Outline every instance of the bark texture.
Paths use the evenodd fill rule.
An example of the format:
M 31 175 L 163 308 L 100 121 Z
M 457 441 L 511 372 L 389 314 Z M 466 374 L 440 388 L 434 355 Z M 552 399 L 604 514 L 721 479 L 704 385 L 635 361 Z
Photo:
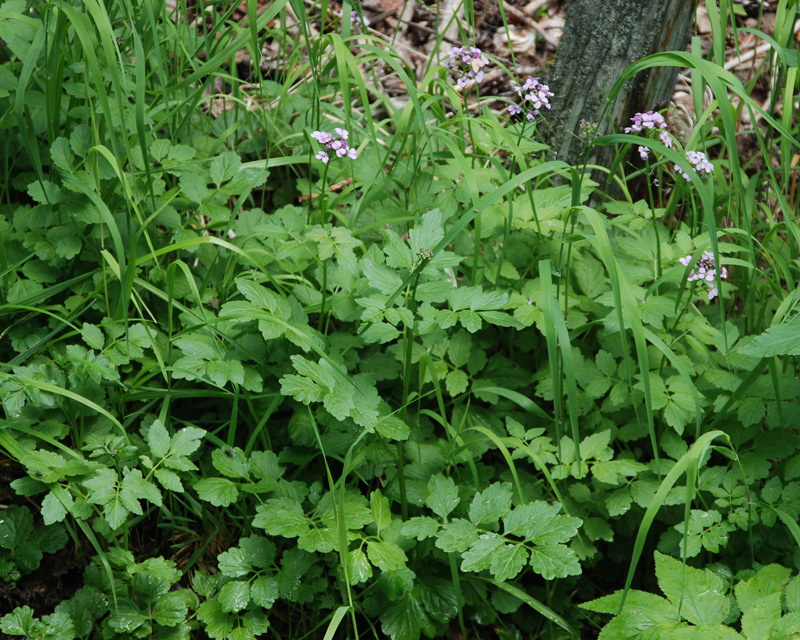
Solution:
M 696 0 L 569 0 L 565 27 L 549 83 L 554 94 L 552 111 L 546 115 L 552 127 L 550 141 L 557 158 L 570 163 L 576 162 L 584 145 L 578 136 L 580 120 L 597 123 L 605 107 L 611 88 L 626 68 L 647 55 L 670 50 L 684 51 L 689 41 L 696 5 Z M 661 109 L 668 104 L 677 79 L 678 68 L 665 67 L 646 70 L 626 83 L 610 110 L 610 122 L 607 114 L 600 126 L 598 135 L 609 133 L 611 121 L 616 131 L 622 131 L 636 112 Z M 614 149 L 595 147 L 589 162 L 609 167 L 613 159 Z

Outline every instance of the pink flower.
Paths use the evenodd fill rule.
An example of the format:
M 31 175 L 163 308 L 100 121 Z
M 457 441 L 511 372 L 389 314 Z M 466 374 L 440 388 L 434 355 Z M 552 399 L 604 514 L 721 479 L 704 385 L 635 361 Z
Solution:
M 703 282 L 709 289 L 708 297 L 709 301 L 718 296 L 718 290 L 714 283 L 715 283 L 717 275 L 717 268 L 715 262 L 713 253 L 706 250 L 698 260 L 696 267 L 690 273 L 687 279 L 688 282 L 699 281 Z M 679 259 L 680 264 L 687 266 L 692 262 L 692 255 L 688 255 Z M 728 273 L 726 267 L 721 267 L 718 274 L 720 279 L 727 279 Z
M 350 147 L 347 141 L 349 137 L 349 133 L 346 129 L 335 127 L 336 139 L 330 132 L 316 131 L 312 132 L 311 136 L 323 146 L 325 150 L 321 150 L 314 156 L 326 164 L 330 161 L 330 157 L 327 151 L 333 151 L 337 158 L 347 157 L 353 159 L 357 159 L 357 153 L 355 149 Z

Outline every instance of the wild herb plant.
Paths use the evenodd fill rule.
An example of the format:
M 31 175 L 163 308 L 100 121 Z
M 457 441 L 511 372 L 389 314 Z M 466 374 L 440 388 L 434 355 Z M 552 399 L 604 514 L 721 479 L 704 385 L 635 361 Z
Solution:
M 233 6 L 144 5 L 7 1 L 0 6 L 0 85 L 4 154 L 0 215 L 0 397 L 4 412 L 0 445 L 16 470 L 14 503 L 1 511 L 0 570 L 18 581 L 68 543 L 84 585 L 50 612 L 22 606 L 0 618 L 3 633 L 31 638 L 226 638 L 366 636 L 410 640 L 449 633 L 560 638 L 590 634 L 606 621 L 585 612 L 617 614 L 600 637 L 697 637 L 783 638 L 796 633 L 800 492 L 798 340 L 797 145 L 798 56 L 790 47 L 798 3 L 780 0 L 770 45 L 771 110 L 759 108 L 740 81 L 723 67 L 728 5 L 708 3 L 715 35 L 711 54 L 663 53 L 636 63 L 619 82 L 652 65 L 678 65 L 693 70 L 697 122 L 687 139 L 674 140 L 655 111 L 638 115 L 627 131 L 586 142 L 620 145 L 613 175 L 626 198 L 609 200 L 583 170 L 553 159 L 538 135 L 552 91 L 536 77 L 517 85 L 522 104 L 499 109 L 481 88 L 484 73 L 498 62 L 466 43 L 416 77 L 391 45 L 369 30 L 362 7 L 342 6 L 343 22 L 324 4 L 247 2 L 247 22 L 232 21 Z M 748 108 L 760 152 L 743 164 L 738 156 L 736 121 Z M 395 74 L 408 91 L 407 103 L 394 102 L 374 81 L 378 72 Z M 655 551 L 659 597 L 641 558 Z M 264 50 L 273 52 L 275 65 L 261 66 Z M 702 109 L 706 85 L 716 101 Z M 639 165 L 625 152 L 638 146 Z

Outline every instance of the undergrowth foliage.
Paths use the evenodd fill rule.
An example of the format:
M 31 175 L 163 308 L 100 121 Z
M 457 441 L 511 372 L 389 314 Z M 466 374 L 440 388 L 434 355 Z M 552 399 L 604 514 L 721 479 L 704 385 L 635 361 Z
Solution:
M 611 201 L 582 170 L 554 159 L 536 134 L 553 93 L 538 77 L 513 85 L 521 104 L 481 96 L 481 81 L 498 63 L 470 44 L 434 56 L 420 79 L 374 31 L 360 7 L 278 1 L 233 22 L 234 5 L 180 5 L 6 0 L 0 7 L 0 103 L 4 174 L 0 191 L 0 447 L 15 478 L 0 508 L 0 581 L 21 584 L 64 556 L 83 578 L 54 610 L 22 605 L 0 617 L 0 632 L 27 638 L 326 638 L 540 637 L 786 639 L 800 635 L 800 490 L 799 269 L 797 52 L 790 49 L 798 3 L 781 0 L 770 44 L 771 110 L 760 109 L 718 54 L 665 53 L 642 60 L 620 80 L 658 64 L 690 67 L 700 96 L 707 85 L 716 98 L 687 137 L 673 140 L 658 112 L 639 113 L 626 131 L 585 142 L 619 146 L 618 180 L 627 199 Z M 752 160 L 738 158 L 735 121 L 747 109 L 761 150 Z M 379 74 L 394 73 L 408 90 L 408 102 L 393 101 L 372 82 Z M 234 65 L 242 53 L 260 62 L 264 51 L 274 52 L 275 65 Z M 709 14 L 724 32 L 729 8 L 725 0 Z

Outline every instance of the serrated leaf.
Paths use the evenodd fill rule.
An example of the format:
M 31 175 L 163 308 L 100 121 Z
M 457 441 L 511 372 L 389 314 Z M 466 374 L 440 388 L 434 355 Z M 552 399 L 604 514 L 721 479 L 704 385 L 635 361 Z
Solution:
M 348 578 L 351 585 L 356 585 L 367 581 L 373 574 L 373 570 L 363 550 L 359 547 L 348 552 L 347 561 Z
M 785 355 L 800 355 L 800 315 L 794 317 L 791 321 L 777 326 L 771 327 L 748 344 L 739 350 L 741 354 L 761 358 Z
M 298 537 L 298 547 L 304 551 L 313 552 L 327 553 L 331 551 L 336 547 L 337 539 L 333 529 L 329 528 L 319 528 L 314 527 L 302 532 Z
M 756 605 L 758 601 L 767 596 L 781 592 L 791 576 L 791 570 L 775 563 L 762 568 L 759 572 L 747 580 L 736 583 L 735 592 L 738 605 L 743 612 L 747 612 Z
M 505 544 L 503 537 L 495 533 L 485 533 L 480 535 L 477 541 L 466 551 L 462 555 L 462 560 L 461 569 L 464 571 L 473 571 L 478 572 L 489 568 L 493 556 L 496 551 Z
M 378 532 L 389 527 L 392 522 L 391 510 L 389 501 L 378 489 L 370 494 L 370 508 L 373 520 L 375 522 Z
M 561 544 L 549 544 L 547 545 L 538 545 L 531 549 L 530 565 L 536 573 L 540 574 L 547 580 L 581 574 L 581 567 L 573 550 Z
M 218 564 L 220 572 L 225 575 L 231 577 L 240 577 L 252 572 L 252 566 L 249 560 L 248 554 L 240 548 L 235 547 L 218 555 Z
M 435 536 L 440 527 L 440 523 L 432 518 L 425 516 L 415 516 L 404 522 L 401 528 L 402 535 L 409 537 L 415 538 L 420 541 Z
M 409 426 L 402 420 L 395 416 L 383 416 L 374 425 L 375 431 L 383 437 L 389 440 L 403 441 L 408 439 L 411 433 Z
M 170 436 L 163 424 L 158 418 L 151 424 L 147 434 L 147 442 L 153 456 L 157 461 L 163 459 L 169 454 L 170 446 Z
M 384 633 L 392 640 L 419 640 L 421 632 L 424 631 L 428 637 L 434 637 L 434 627 L 426 614 L 422 605 L 413 593 L 407 593 L 402 599 L 392 604 L 381 616 L 381 627 Z
M 561 507 L 560 503 L 551 505 L 541 500 L 524 505 L 518 506 L 504 518 L 504 530 L 506 534 L 521 536 L 538 545 L 553 544 L 566 542 L 577 534 L 578 527 L 583 523 L 580 519 L 559 514 Z
M 371 563 L 383 571 L 389 571 L 405 569 L 407 560 L 406 555 L 400 547 L 393 543 L 379 540 L 367 540 L 367 556 Z
M 467 520 L 458 518 L 444 525 L 437 537 L 436 544 L 437 547 L 447 552 L 463 552 L 479 539 L 480 535 L 479 531 L 475 525 Z
M 120 599 L 117 603 L 117 607 L 113 610 L 109 618 L 109 626 L 116 631 L 124 633 L 131 633 L 148 622 L 148 617 L 132 600 Z
M 32 199 L 39 204 L 49 204 L 54 205 L 62 202 L 64 198 L 63 193 L 57 185 L 47 180 L 33 182 L 28 185 L 27 192 Z
M 494 552 L 489 566 L 489 570 L 494 577 L 500 581 L 505 581 L 510 580 L 516 577 L 526 564 L 528 559 L 528 552 L 523 545 L 512 545 L 506 544 Z
M 425 500 L 426 504 L 435 514 L 444 519 L 448 516 L 459 503 L 458 490 L 452 478 L 446 477 L 441 474 L 436 474 L 430 478 L 425 495 Z
M 223 612 L 236 612 L 240 611 L 246 607 L 250 600 L 250 583 L 245 581 L 233 581 L 222 586 L 219 593 L 218 597 Z
M 201 438 L 206 434 L 205 430 L 194 427 L 185 427 L 175 433 L 171 440 L 169 452 L 171 456 L 180 457 L 185 457 L 190 455 L 199 448 Z
M 59 499 L 50 491 L 45 497 L 42 502 L 41 514 L 45 525 L 49 525 L 54 523 L 63 521 L 68 512 L 67 509 Z M 66 494 L 72 500 L 68 493 Z
M 273 576 L 263 575 L 259 575 L 252 583 L 250 591 L 250 595 L 253 601 L 258 605 L 265 608 L 270 608 L 279 597 L 280 594 L 278 582 Z
M 427 613 L 435 620 L 441 623 L 445 623 L 453 619 L 457 616 L 459 609 L 459 600 L 457 596 L 452 582 L 441 579 L 432 578 L 422 585 L 420 595 L 420 599 Z
M 222 606 L 218 599 L 213 599 L 202 603 L 197 609 L 196 614 L 197 618 L 204 624 L 206 633 L 214 640 L 228 640 L 235 625 L 235 618 L 222 611 Z
M 136 498 L 144 499 L 157 506 L 162 506 L 162 497 L 160 492 L 156 485 L 144 479 L 141 471 L 137 468 L 130 470 L 126 468 L 123 474 L 123 479 L 121 485 L 123 491 L 128 491 Z
M 70 172 L 72 161 L 74 157 L 67 139 L 63 137 L 58 137 L 51 146 L 50 153 L 53 162 L 59 169 Z
M 185 491 L 178 475 L 168 469 L 160 468 L 154 471 L 154 476 L 161 484 L 167 490 L 181 493 Z
M 183 594 L 179 592 L 171 592 L 162 595 L 156 600 L 154 610 L 154 619 L 159 624 L 168 627 L 174 627 L 182 623 L 186 620 L 188 609 L 186 600 Z
M 212 463 L 217 470 L 226 477 L 237 479 L 246 479 L 249 475 L 249 465 L 246 457 L 243 451 L 237 447 L 229 448 L 217 449 L 212 452 Z
M 476 493 L 470 506 L 469 513 L 469 518 L 475 525 L 496 523 L 501 518 L 505 517 L 509 512 L 511 506 L 512 494 L 511 485 L 508 483 L 493 483 L 485 491 Z
M 772 593 L 757 600 L 743 613 L 741 622 L 743 635 L 749 640 L 767 640 L 772 637 L 772 633 L 781 616 L 781 593 Z
M 244 553 L 247 560 L 252 566 L 260 568 L 266 568 L 271 567 L 275 559 L 276 551 L 274 543 L 265 537 L 257 535 L 252 535 L 240 540 L 239 547 Z
M 466 391 L 469 384 L 469 380 L 467 374 L 458 368 L 449 372 L 445 378 L 445 386 L 447 391 L 450 396 L 454 397 Z
M 271 535 L 277 535 L 285 537 L 296 537 L 309 530 L 309 521 L 299 504 L 289 498 L 274 498 L 269 500 L 264 504 L 257 507 L 257 513 L 253 521 L 253 526 L 261 528 Z
M 724 584 L 719 576 L 708 570 L 700 570 L 684 565 L 678 560 L 655 551 L 656 574 L 660 589 L 672 603 L 681 607 L 681 615 L 691 623 L 696 625 L 721 623 L 726 619 L 730 604 L 725 592 Z
M 235 176 L 241 165 L 241 160 L 236 152 L 228 151 L 214 158 L 209 169 L 211 180 L 219 187 L 222 183 L 231 179 Z
M 195 490 L 200 498 L 218 507 L 226 507 L 233 503 L 238 497 L 238 490 L 236 485 L 230 480 L 226 478 L 215 477 L 202 479 L 194 485 Z
M 99 350 L 103 348 L 105 340 L 102 331 L 97 326 L 87 323 L 83 323 L 81 331 L 81 336 L 84 341 L 91 348 Z

